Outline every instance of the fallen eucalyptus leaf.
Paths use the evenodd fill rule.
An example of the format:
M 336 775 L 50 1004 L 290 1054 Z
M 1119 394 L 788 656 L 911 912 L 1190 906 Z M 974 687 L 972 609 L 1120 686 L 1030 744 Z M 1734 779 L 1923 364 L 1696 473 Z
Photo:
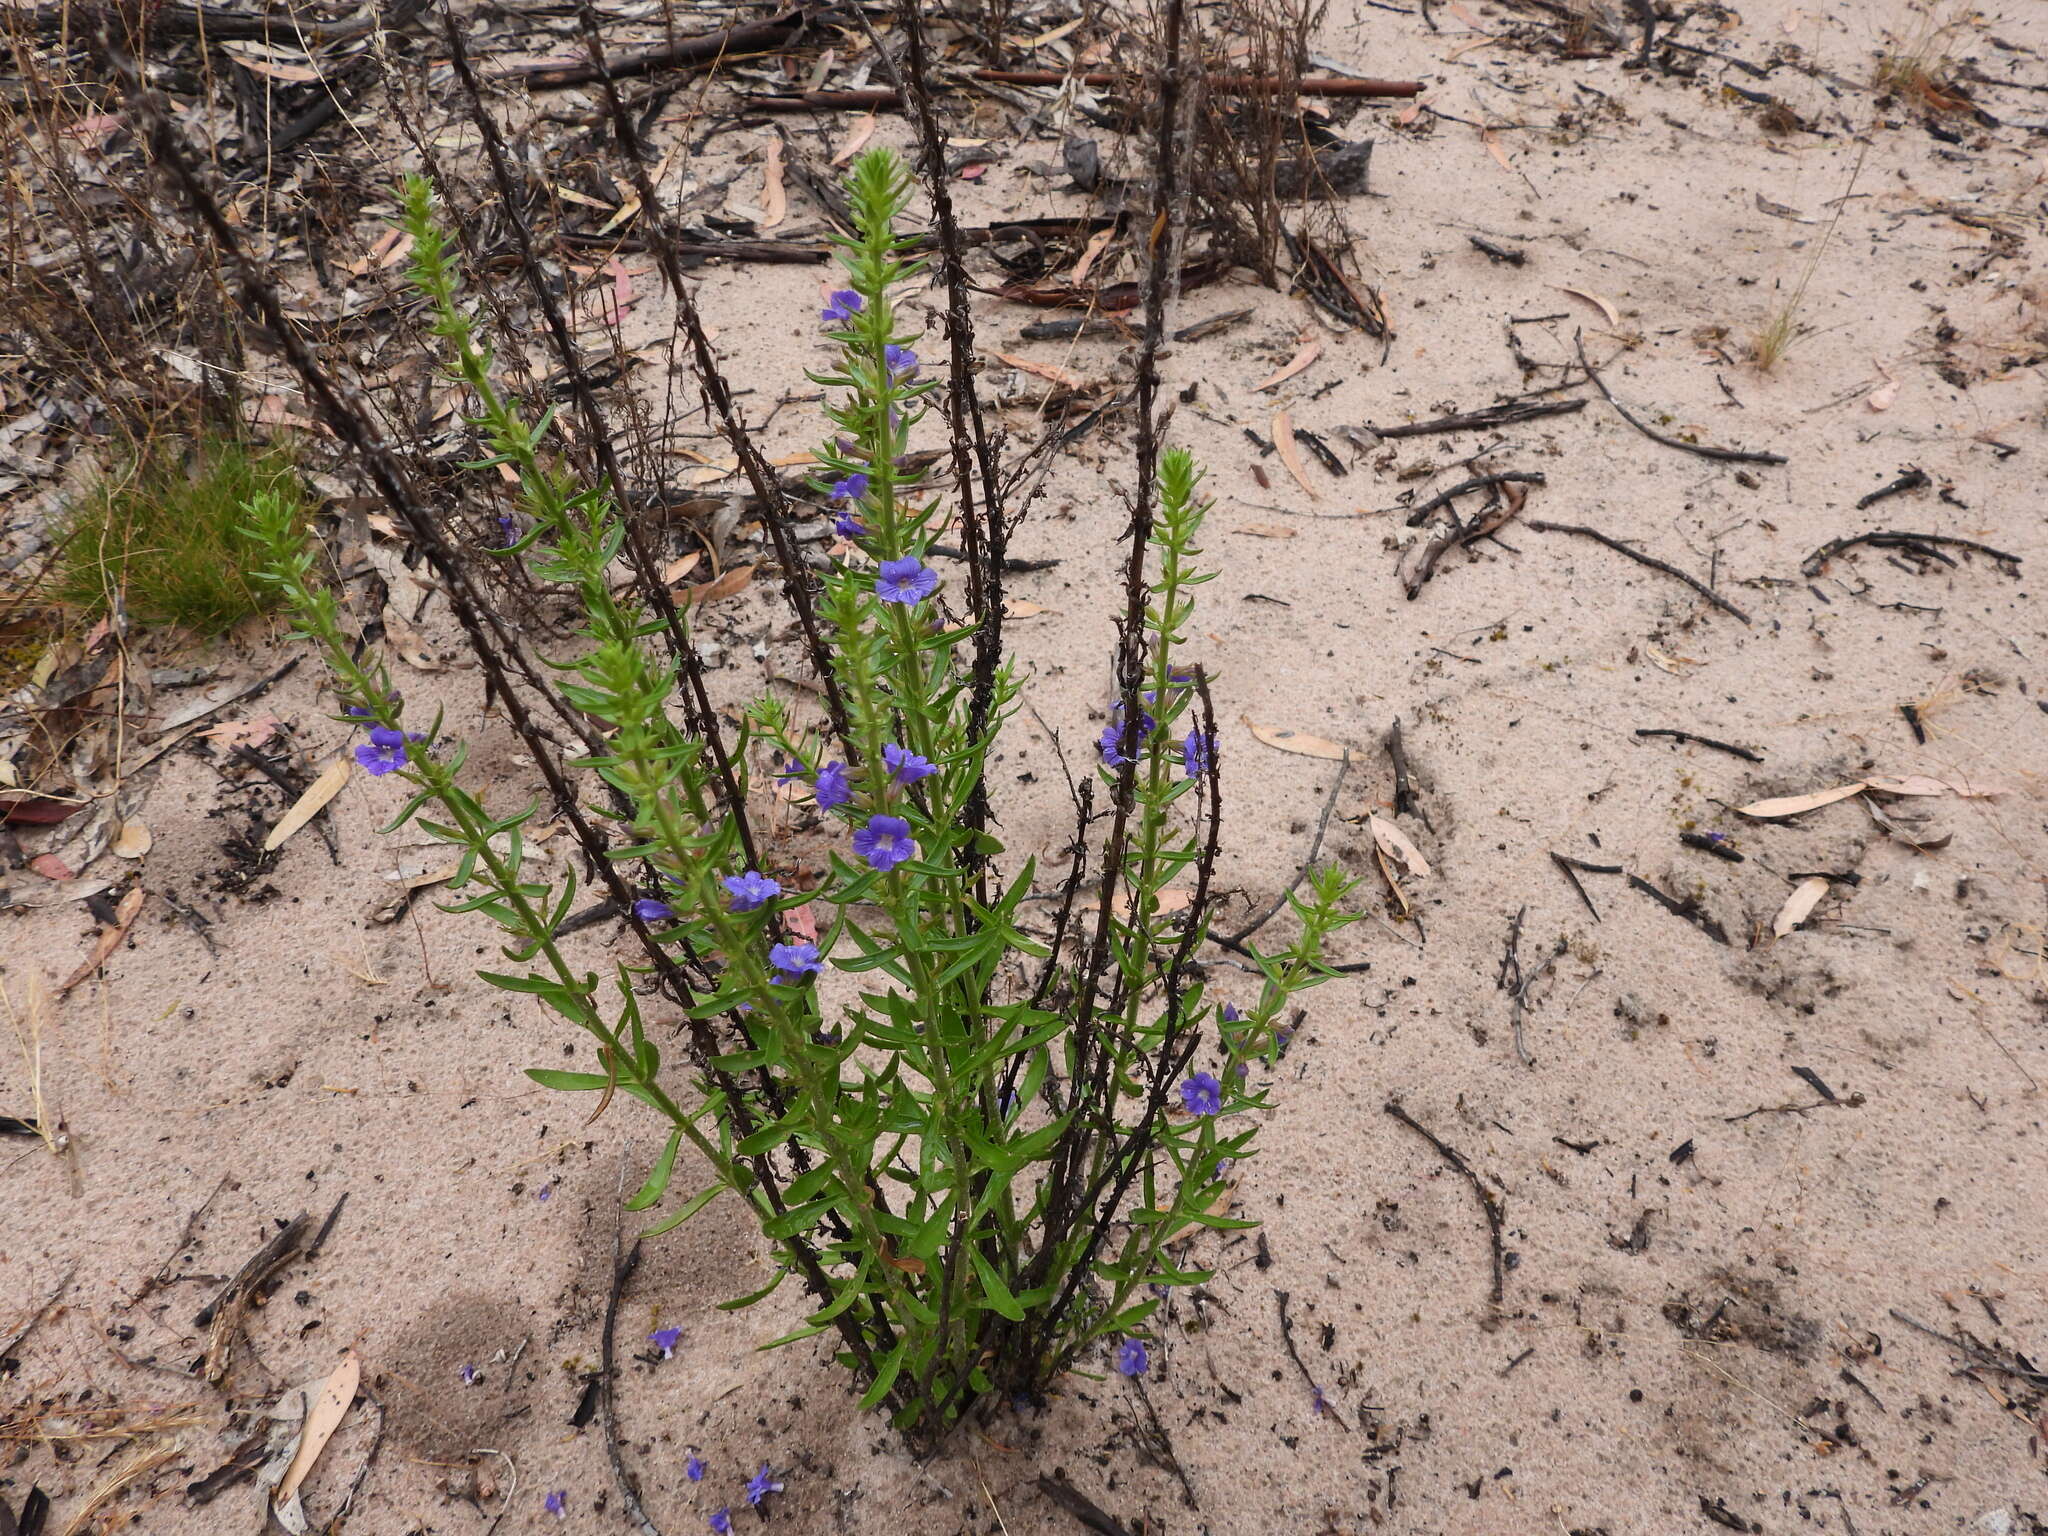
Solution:
M 1781 938 L 1790 934 L 1804 922 L 1828 891 L 1831 882 L 1822 877 L 1812 876 L 1803 880 L 1796 886 L 1775 917 L 1772 926 L 1774 935 Z
M 1755 819 L 1779 819 L 1804 813 L 1862 793 L 1866 787 L 1865 781 L 1859 781 L 1802 795 L 1765 799 L 1737 808 L 1738 813 Z
M 275 851 L 302 828 L 329 803 L 348 781 L 352 768 L 351 759 L 343 756 L 328 767 L 286 812 L 267 837 L 263 845 L 264 852 Z
M 1241 721 L 1259 742 L 1275 749 L 1300 755 L 1339 761 L 1346 760 L 1350 754 L 1349 748 L 1337 742 L 1285 728 L 1261 725 L 1241 716 Z

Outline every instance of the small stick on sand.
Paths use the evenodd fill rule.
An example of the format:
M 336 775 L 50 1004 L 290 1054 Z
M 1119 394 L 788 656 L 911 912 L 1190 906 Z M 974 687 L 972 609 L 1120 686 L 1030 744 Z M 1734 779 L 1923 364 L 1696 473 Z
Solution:
M 1440 1156 L 1468 1181 L 1481 1202 L 1488 1226 L 1491 1248 L 1491 1302 L 1498 1307 L 1504 1297 L 1505 1258 L 1503 1240 L 1504 1215 L 1501 1198 L 1487 1188 L 1464 1158 L 1406 1112 L 1397 1101 L 1390 1100 L 1384 1106 L 1385 1112 L 1427 1140 Z
M 1639 563 L 1673 577 L 1690 587 L 1715 606 L 1747 624 L 1751 622 L 1748 615 L 1690 575 L 1663 561 L 1640 552 L 1624 542 L 1588 526 L 1555 523 L 1543 520 L 1525 520 L 1523 525 L 1535 531 L 1567 533 L 1590 538 Z
M 1575 344 L 1580 362 L 1587 375 L 1622 419 L 1652 441 L 1689 454 L 1719 461 L 1781 465 L 1789 462 L 1785 456 L 1768 452 L 1723 448 L 1712 445 L 1692 443 L 1658 432 L 1637 418 L 1621 405 L 1586 358 L 1581 335 L 1575 335 Z

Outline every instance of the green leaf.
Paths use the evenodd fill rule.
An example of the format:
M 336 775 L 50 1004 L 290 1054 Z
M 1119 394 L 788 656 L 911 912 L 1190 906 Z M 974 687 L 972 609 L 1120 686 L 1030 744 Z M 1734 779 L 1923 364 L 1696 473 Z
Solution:
M 971 1263 L 983 1286 L 989 1305 L 1002 1316 L 1014 1322 L 1022 1322 L 1025 1316 L 1024 1309 L 1005 1283 L 976 1247 L 970 1245 L 967 1251 Z
M 788 1270 L 778 1270 L 768 1284 L 758 1290 L 740 1297 L 727 1300 L 716 1304 L 718 1310 L 731 1311 L 740 1310 L 758 1303 L 773 1293 L 787 1276 Z
M 560 1091 L 596 1091 L 604 1089 L 610 1080 L 603 1074 L 572 1072 L 553 1069 L 527 1069 L 526 1076 L 542 1086 Z
M 880 1363 L 876 1379 L 859 1401 L 858 1406 L 862 1411 L 875 1407 L 887 1396 L 902 1369 L 907 1354 L 908 1340 L 899 1342 Z
M 661 1236 L 686 1222 L 696 1215 L 724 1191 L 724 1185 L 714 1185 L 698 1193 L 683 1205 L 640 1234 L 643 1239 Z
M 625 1209 L 631 1211 L 645 1210 L 657 1203 L 667 1188 L 683 1134 L 679 1126 L 671 1135 L 645 1182 L 638 1192 L 625 1202 Z

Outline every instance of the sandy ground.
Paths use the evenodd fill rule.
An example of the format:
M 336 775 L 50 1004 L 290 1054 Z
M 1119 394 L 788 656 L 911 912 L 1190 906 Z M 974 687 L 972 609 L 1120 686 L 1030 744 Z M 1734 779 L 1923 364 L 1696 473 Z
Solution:
M 1347 206 L 1398 333 L 1389 345 L 1326 330 L 1302 303 L 1234 282 L 1188 294 L 1173 323 L 1254 304 L 1254 321 L 1171 353 L 1175 437 L 1205 458 L 1217 499 L 1198 652 L 1221 676 L 1229 883 L 1261 907 L 1298 867 L 1337 764 L 1261 745 L 1244 721 L 1355 746 L 1328 839 L 1374 913 L 1345 943 L 1371 970 L 1317 992 L 1240 1199 L 1262 1233 L 1207 1244 L 1215 1282 L 1175 1301 L 1148 1381 L 1075 1380 L 1047 1415 L 1001 1418 L 920 1469 L 817 1350 L 756 1351 L 799 1307 L 714 1308 L 760 1283 L 764 1249 L 730 1201 L 649 1248 L 620 1305 L 619 1438 L 659 1531 L 698 1531 L 763 1462 L 779 1475 L 770 1523 L 804 1533 L 1078 1532 L 1033 1484 L 1056 1470 L 1132 1531 L 1238 1533 L 2038 1532 L 2048 1528 L 2044 1390 L 1998 1365 L 2048 1360 L 2048 997 L 2042 967 L 2048 612 L 2033 590 L 2048 554 L 2039 505 L 2048 302 L 2040 269 L 2043 96 L 1979 87 L 1998 128 L 1958 120 L 1954 145 L 1862 88 L 1892 5 L 1752 3 L 1715 44 L 1754 61 L 1792 43 L 1818 73 L 1777 70 L 1769 86 L 1827 134 L 1774 135 L 1710 73 L 1692 82 L 1486 44 L 1493 8 L 1333 7 L 1321 51 L 1383 75 L 1425 76 L 1440 119 L 1374 111 L 1373 194 Z M 185 1496 L 250 1430 L 226 1422 L 359 1350 L 384 1437 L 345 1524 L 365 1536 L 628 1531 L 597 1423 L 571 1424 L 599 1349 L 623 1162 L 651 1153 L 655 1128 L 622 1105 L 594 1123 L 519 1075 L 564 1053 L 564 1030 L 473 981 L 488 935 L 422 901 L 397 924 L 371 923 L 398 849 L 373 835 L 398 797 L 358 776 L 335 805 L 339 857 L 309 829 L 252 878 L 223 844 L 275 819 L 283 797 L 188 750 L 167 759 L 141 813 L 156 833 L 141 884 L 211 915 L 213 950 L 154 898 L 101 976 L 70 993 L 45 1031 L 42 1087 L 72 1137 L 69 1157 L 10 1142 L 0 1188 L 0 1340 L 70 1281 L 0 1374 L 0 1502 L 40 1485 L 91 1528 L 193 1534 L 254 1527 L 248 1483 L 201 1507 Z M 1100 727 L 1126 432 L 1109 426 L 1058 463 L 1014 553 L 1063 562 L 1013 588 L 1045 611 L 1012 631 L 1033 680 L 1001 768 L 1014 850 L 1055 845 L 1064 808 L 1046 723 L 1078 751 Z M 1596 527 L 1712 584 L 1749 622 L 1592 540 L 1510 524 L 1403 599 L 1404 506 L 1476 471 L 1459 461 L 1499 437 L 1479 469 L 1542 471 L 1522 517 Z M 1473 409 L 1528 387 L 1504 340 L 1512 316 L 1537 362 L 1564 363 L 1579 329 L 1621 402 L 1659 430 L 1785 455 L 1783 467 L 1714 462 L 1650 442 L 1596 398 L 1581 414 L 1357 450 L 1334 430 Z M 814 361 L 814 270 L 711 270 L 700 301 L 742 377 L 770 400 Z M 328 1240 L 250 1317 L 225 1394 L 183 1375 L 206 1345 L 198 1309 L 283 1221 L 346 1197 Z M 1370 860 L 1366 813 L 1393 814 L 1383 732 L 1401 719 L 1419 787 L 1402 827 L 1433 865 L 1402 922 Z M 5 928 L 6 976 L 61 980 L 91 948 L 93 921 L 74 903 L 25 908 Z M 1882 800 L 1888 832 L 1857 797 L 1779 825 L 1744 820 L 1732 807 L 1878 775 L 1924 775 L 1997 793 Z M 2048 15 L 2019 0 L 1987 10 L 1958 46 L 1988 73 L 2047 86 Z M 537 786 L 460 669 L 402 678 L 418 702 L 449 701 L 507 801 Z M 711 611 L 733 697 L 786 652 L 772 599 L 752 592 Z M 1059 148 L 998 154 L 963 216 L 1054 214 L 1080 202 L 1020 167 Z M 978 318 L 993 345 L 1094 378 L 1111 374 L 1118 343 L 1018 344 L 1029 311 L 988 298 Z M 1801 574 L 1821 544 L 1875 528 L 1945 534 L 2010 550 L 2019 566 L 1954 549 L 1952 566 L 1865 545 Z M 1741 362 L 1742 340 L 1813 265 L 1802 342 L 1769 377 Z M 326 1521 L 369 1450 L 376 1414 L 363 1403 L 310 1477 L 307 1508 Z M 1339 449 L 1344 478 L 1304 456 L 1305 488 L 1246 440 L 1280 409 Z M 1503 1206 L 1504 1298 L 1492 1304 L 1488 1231 L 1473 1186 L 1383 1106 L 1392 1098 L 1462 1156 Z M 49 1443 L 24 1418 L 111 1408 L 160 1413 L 155 1435 Z M 321 758 L 343 745 L 302 669 L 264 699 Z M 1836 877 L 1807 928 L 1771 936 L 1794 874 Z M 1524 1062 L 1501 962 L 1519 913 Z M 1275 391 L 1253 394 L 1308 330 L 1322 355 Z M 1913 465 L 1933 484 L 1859 511 L 1856 500 Z M 785 409 L 766 436 L 776 453 L 805 447 L 812 421 Z M 1678 729 L 1752 749 L 1758 762 L 1637 730 Z M 0 1110 L 23 1113 L 22 1070 L 0 1054 Z M 97 1514 L 88 1494 L 165 1452 Z M 1583 875 L 1584 903 L 1551 856 L 1626 870 Z M 251 676 L 277 659 L 269 644 L 221 659 Z M 1520 268 L 1490 262 L 1468 234 L 1527 253 Z M 1679 841 L 1685 831 L 1722 835 L 1736 863 Z M 1664 909 L 1634 879 L 1696 906 L 1694 922 Z M 659 1325 L 683 1330 L 672 1360 L 644 1342 Z

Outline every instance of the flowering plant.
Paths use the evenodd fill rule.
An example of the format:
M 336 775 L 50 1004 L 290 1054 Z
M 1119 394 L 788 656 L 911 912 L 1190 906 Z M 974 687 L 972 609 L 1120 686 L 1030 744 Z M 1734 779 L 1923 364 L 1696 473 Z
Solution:
M 1204 671 L 1178 660 L 1198 584 L 1199 474 L 1179 450 L 1143 466 L 1158 505 L 1134 532 L 1119 689 L 1094 780 L 1076 792 L 1083 840 L 1110 828 L 1055 889 L 1050 930 L 1026 921 L 1040 871 L 991 835 L 985 768 L 1020 686 L 1000 647 L 1000 511 L 960 512 L 970 556 L 963 614 L 932 560 L 949 517 L 907 450 L 940 387 L 899 329 L 893 294 L 923 271 L 897 232 L 910 180 L 892 152 L 870 151 L 848 177 L 855 232 L 840 242 L 846 277 L 821 314 L 835 364 L 813 376 L 829 393 L 816 485 L 850 546 L 813 595 L 801 566 L 784 565 L 825 699 L 821 719 L 804 722 L 779 698 L 758 699 L 733 729 L 711 711 L 690 637 L 602 484 L 582 485 L 551 456 L 551 417 L 531 422 L 494 385 L 428 185 L 415 177 L 404 192 L 413 274 L 490 455 L 478 467 L 517 475 L 521 536 L 491 553 L 574 595 L 585 618 L 578 655 L 557 667 L 562 718 L 585 735 L 578 794 L 494 660 L 491 675 L 642 944 L 642 963 L 618 966 L 609 986 L 575 966 L 557 938 L 577 883 L 539 881 L 524 867 L 522 829 L 535 810 L 491 810 L 465 783 L 463 749 L 439 720 L 415 733 L 379 664 L 362 658 L 286 509 L 261 496 L 249 508 L 265 569 L 331 667 L 345 719 L 370 728 L 363 765 L 411 788 L 397 815 L 461 850 L 453 909 L 494 921 L 513 969 L 478 973 L 490 985 L 536 998 L 591 1037 L 590 1067 L 529 1071 L 546 1088 L 638 1101 L 660 1118 L 667 1140 L 629 1209 L 668 1208 L 649 1233 L 673 1228 L 727 1190 L 751 1206 L 778 1259 L 770 1284 L 730 1305 L 755 1303 L 793 1274 L 812 1294 L 807 1318 L 778 1345 L 830 1332 L 874 1405 L 929 1444 L 979 1399 L 1034 1396 L 1096 1348 L 1127 1375 L 1148 1369 L 1147 1326 L 1163 1287 L 1202 1281 L 1180 1241 L 1194 1229 L 1251 1226 L 1228 1214 L 1230 1164 L 1250 1155 L 1290 999 L 1319 980 L 1349 884 L 1319 871 L 1292 902 L 1298 935 L 1277 954 L 1243 946 L 1261 986 L 1246 1012 L 1213 1004 L 1200 969 L 1220 827 L 1219 755 Z M 806 890 L 790 852 L 765 841 L 753 788 L 763 766 L 802 796 L 833 845 L 826 875 Z M 954 328 L 948 416 L 965 497 L 967 345 Z M 486 659 L 507 652 L 457 584 L 458 610 Z M 642 576 L 622 592 L 614 577 L 622 557 Z

